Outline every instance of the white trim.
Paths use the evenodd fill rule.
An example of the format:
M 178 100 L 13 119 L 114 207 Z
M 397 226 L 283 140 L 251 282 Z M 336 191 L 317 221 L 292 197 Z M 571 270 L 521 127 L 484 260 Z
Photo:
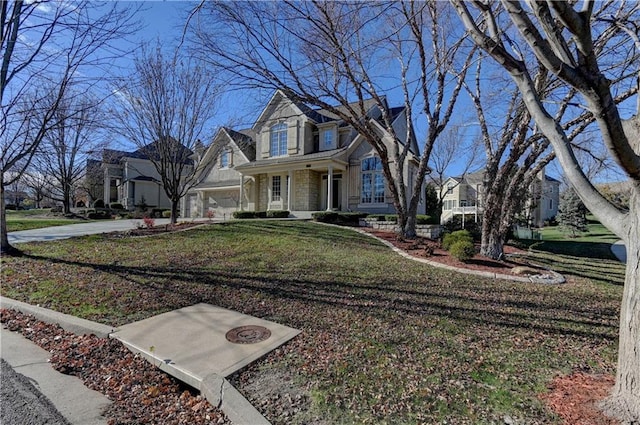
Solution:
M 220 191 L 234 189 L 239 189 L 241 185 L 237 184 L 239 185 L 223 186 L 214 187 L 196 188 L 192 188 L 193 191 L 197 192 L 216 191 Z

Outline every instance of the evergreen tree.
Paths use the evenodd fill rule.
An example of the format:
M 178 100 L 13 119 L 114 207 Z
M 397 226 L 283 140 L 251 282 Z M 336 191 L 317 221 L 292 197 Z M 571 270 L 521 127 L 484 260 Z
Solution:
M 573 189 L 569 188 L 561 194 L 557 219 L 560 231 L 572 238 L 577 237 L 580 232 L 587 232 L 586 207 Z

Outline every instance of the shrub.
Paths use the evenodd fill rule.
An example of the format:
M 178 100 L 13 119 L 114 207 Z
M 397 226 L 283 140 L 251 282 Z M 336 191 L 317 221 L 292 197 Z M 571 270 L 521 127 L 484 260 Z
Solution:
M 120 203 L 111 203 L 109 206 L 110 209 L 115 210 L 124 210 L 124 208 L 122 204 Z
M 364 212 L 340 212 L 336 214 L 338 214 L 337 221 L 338 224 L 353 225 L 359 225 L 359 221 L 364 218 L 368 216 L 368 214 Z
M 5 207 L 6 210 L 17 210 L 17 208 L 16 204 L 6 204 Z
M 94 202 L 93 207 L 96 208 L 104 208 L 105 206 L 104 200 L 100 199 L 98 199 Z
M 428 215 L 417 215 L 416 218 L 416 224 L 421 225 L 435 224 L 439 224 L 438 220 L 434 217 L 432 217 Z
M 328 223 L 334 223 L 337 221 L 338 213 L 330 211 L 321 211 L 323 212 L 318 212 L 312 213 L 312 217 L 314 221 Z
M 450 220 L 444 224 L 445 231 L 449 232 L 453 232 L 459 230 L 465 230 L 469 231 L 471 235 L 474 240 L 481 240 L 482 227 L 481 221 L 475 223 L 475 217 L 471 215 L 465 216 L 464 227 L 462 223 L 462 215 L 456 215 Z
M 233 215 L 233 218 L 238 219 L 247 219 L 256 218 L 255 216 L 255 212 L 251 211 L 234 211 L 232 215 Z
M 386 221 L 390 222 L 394 222 L 397 223 L 398 219 L 397 215 L 395 214 L 389 214 L 384 216 L 385 220 Z
M 104 210 L 92 210 L 87 213 L 87 218 L 90 219 L 110 219 L 111 217 L 110 213 L 108 211 Z
M 462 241 L 470 242 L 473 246 L 473 239 L 469 231 L 465 230 L 460 230 L 452 233 L 449 233 L 444 236 L 442 244 L 443 249 L 448 250 L 457 242 Z
M 475 248 L 472 241 L 464 240 L 459 240 L 452 244 L 449 250 L 450 254 L 455 258 L 462 262 L 466 262 L 472 259 L 475 254 Z
M 289 216 L 289 211 L 285 210 L 268 210 L 270 211 L 266 211 L 266 217 L 269 218 L 288 218 Z
M 150 217 L 159 218 L 163 217 L 164 210 L 165 211 L 171 211 L 165 208 L 153 208 L 152 207 L 151 212 L 149 215 Z
M 371 221 L 385 221 L 385 215 L 381 214 L 370 214 L 366 217 Z
M 162 217 L 165 218 L 170 218 L 171 216 L 171 212 L 170 210 L 166 210 L 162 212 Z
M 143 218 L 143 222 L 146 228 L 150 228 L 154 227 L 155 223 L 155 219 L 152 217 L 148 216 L 144 216 Z
M 267 216 L 267 212 L 265 211 L 255 211 L 254 214 L 255 218 L 266 218 Z

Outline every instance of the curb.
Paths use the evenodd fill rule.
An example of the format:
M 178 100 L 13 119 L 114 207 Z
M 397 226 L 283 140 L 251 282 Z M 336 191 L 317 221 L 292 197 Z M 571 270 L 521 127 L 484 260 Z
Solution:
M 38 306 L 34 306 L 26 303 L 8 298 L 4 296 L 0 298 L 0 308 L 11 309 L 19 311 L 25 314 L 31 315 L 42 321 L 49 323 L 58 324 L 65 330 L 77 334 L 94 334 L 101 338 L 106 338 L 117 329 L 106 325 L 80 318 Z
M 243 425 L 270 425 L 269 421 L 261 415 L 247 399 L 225 379 L 216 375 L 206 377 L 200 385 L 195 388 L 200 390 L 202 395 L 213 405 L 219 408 L 234 424 Z M 38 306 L 34 306 L 23 302 L 2 296 L 0 300 L 0 308 L 16 310 L 33 316 L 39 320 L 53 324 L 58 324 L 65 330 L 78 334 L 93 334 L 102 338 L 112 338 L 111 333 L 115 332 L 117 328 L 73 316 Z M 186 383 L 193 386 L 191 382 Z M 131 350 L 131 346 L 126 347 Z
M 523 277 L 496 273 L 466 269 L 448 265 L 425 259 L 413 256 L 395 246 L 391 243 L 361 229 L 344 226 L 339 226 L 328 223 L 324 223 L 318 222 L 318 224 L 337 227 L 345 229 L 349 229 L 372 238 L 380 242 L 401 256 L 407 259 L 429 265 L 433 267 L 454 271 L 459 273 L 478 276 L 488 278 L 506 280 L 525 283 L 560 284 L 565 283 L 566 279 L 560 274 L 552 270 L 546 269 L 547 274 L 551 275 L 551 279 L 545 278 L 540 275 L 535 275 L 528 277 Z

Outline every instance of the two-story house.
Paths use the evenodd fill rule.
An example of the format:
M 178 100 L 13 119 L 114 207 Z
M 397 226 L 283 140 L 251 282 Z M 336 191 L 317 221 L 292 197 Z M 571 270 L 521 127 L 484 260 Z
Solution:
M 473 216 L 475 222 L 481 218 L 483 211 L 483 181 L 484 171 L 473 173 L 460 177 L 451 177 L 446 180 L 441 189 L 441 193 L 443 201 L 443 209 L 441 217 L 441 224 L 449 221 L 456 215 Z M 522 214 L 529 218 L 530 224 L 535 227 L 542 227 L 544 222 L 556 216 L 558 212 L 560 181 L 548 176 L 543 169 L 536 177 L 531 186 Z
M 229 217 L 234 211 L 243 210 L 253 211 L 286 210 L 294 217 L 309 218 L 314 211 L 332 210 L 343 211 L 362 211 L 374 213 L 395 213 L 389 190 L 384 178 L 380 159 L 370 144 L 347 123 L 329 111 L 314 109 L 293 101 L 280 89 L 271 98 L 251 128 L 238 131 L 224 128 L 219 131 L 202 158 L 207 164 L 199 178 L 199 182 L 184 199 L 182 209 L 186 217 L 205 216 L 211 211 L 218 217 Z M 404 189 L 410 192 L 418 163 L 418 146 L 412 131 L 406 132 L 406 119 L 404 108 L 390 108 L 385 105 L 398 135 L 411 134 L 410 140 L 402 141 L 410 144 L 410 152 L 404 165 L 404 178 L 408 185 Z M 361 118 L 371 120 L 391 149 L 392 138 L 380 123 L 381 110 L 372 100 L 367 105 L 367 115 Z M 420 204 L 419 213 L 424 213 L 424 202 Z
M 158 154 L 154 142 L 131 152 L 108 149 L 104 149 L 101 165 L 103 172 L 103 199 L 105 204 L 118 203 L 122 204 L 125 209 L 133 210 L 138 205 L 144 205 L 155 208 L 171 208 L 171 203 L 167 196 L 163 186 L 161 177 L 149 156 Z M 181 144 L 181 148 L 186 150 L 185 157 L 193 153 Z M 188 159 L 190 165 L 192 160 Z

